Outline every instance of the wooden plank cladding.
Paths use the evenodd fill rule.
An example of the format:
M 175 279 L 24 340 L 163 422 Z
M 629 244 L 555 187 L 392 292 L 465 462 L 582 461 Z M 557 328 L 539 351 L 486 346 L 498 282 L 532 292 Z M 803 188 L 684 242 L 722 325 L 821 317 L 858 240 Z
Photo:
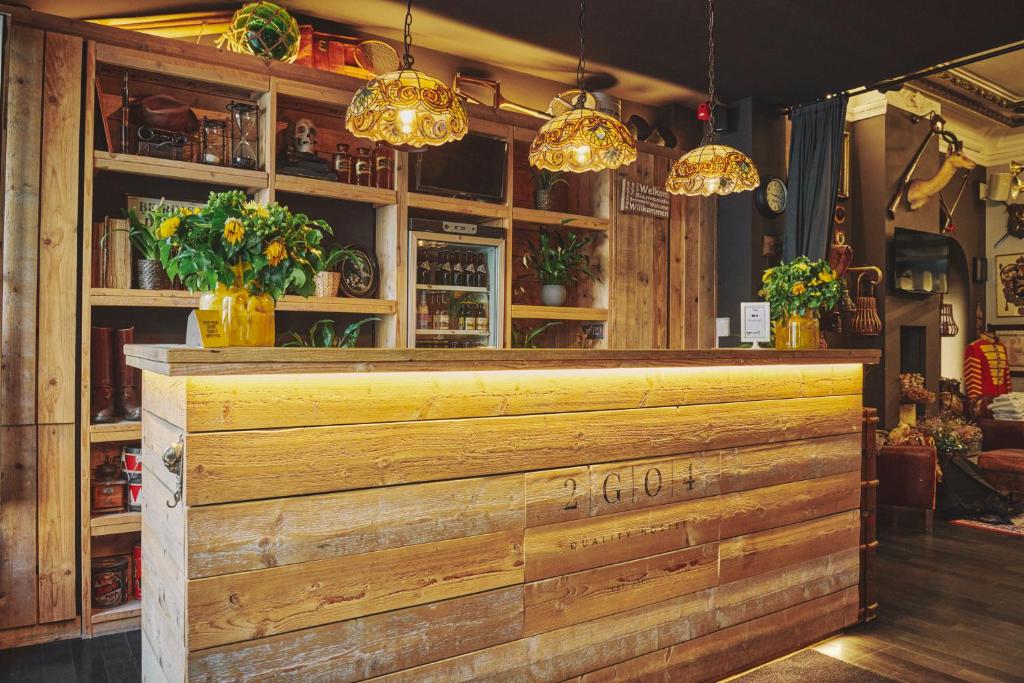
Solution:
M 152 558 L 143 579 L 144 669 L 153 680 L 534 681 L 653 679 L 693 661 L 699 681 L 767 658 L 846 626 L 856 619 L 860 566 L 861 367 L 844 361 L 836 364 L 454 372 L 336 373 L 226 377 L 144 373 L 147 391 L 143 429 L 145 469 L 156 487 L 144 504 L 143 537 Z M 183 502 L 169 509 L 177 482 L 160 460 L 166 446 L 184 439 Z

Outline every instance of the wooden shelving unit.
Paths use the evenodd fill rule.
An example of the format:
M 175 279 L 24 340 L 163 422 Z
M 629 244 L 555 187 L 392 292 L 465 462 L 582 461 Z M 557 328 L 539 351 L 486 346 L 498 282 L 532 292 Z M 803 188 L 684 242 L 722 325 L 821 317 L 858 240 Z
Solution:
M 277 174 L 275 178 L 275 192 L 286 192 L 356 202 L 366 203 L 378 207 L 397 203 L 397 192 L 393 190 L 359 186 L 347 183 Z
M 90 520 L 91 536 L 98 536 L 137 532 L 141 531 L 141 512 L 123 512 L 92 516 Z
M 92 288 L 90 294 L 90 305 L 97 307 L 143 307 L 166 308 L 196 308 L 201 294 L 178 290 L 153 290 Z M 303 297 L 287 295 L 276 303 L 276 310 L 283 311 L 312 312 L 342 314 L 394 315 L 397 311 L 398 305 L 395 300 L 349 298 L 343 297 Z
M 408 205 L 410 209 L 417 209 L 442 212 L 446 212 L 468 216 L 496 219 L 507 219 L 509 212 L 507 205 L 466 199 L 408 192 Z
M 110 608 L 98 609 L 92 612 L 90 619 L 90 624 L 99 624 L 114 621 L 122 620 L 137 619 L 141 614 L 141 601 L 132 599 L 119 606 Z
M 103 424 L 91 424 L 88 429 L 89 437 L 91 443 L 106 443 L 132 441 L 136 441 L 141 439 L 141 422 L 120 421 L 118 422 Z
M 268 174 L 264 171 L 246 170 L 188 162 L 147 157 L 94 150 L 94 170 L 121 173 L 215 185 L 235 187 L 253 190 L 268 188 Z
M 591 308 L 579 307 L 512 304 L 512 319 L 562 320 L 587 321 L 608 321 L 608 308 Z
M 513 220 L 547 226 L 557 226 L 564 225 L 567 229 L 576 230 L 582 229 L 600 231 L 609 231 L 611 223 L 610 219 L 575 214 L 518 207 L 513 207 Z

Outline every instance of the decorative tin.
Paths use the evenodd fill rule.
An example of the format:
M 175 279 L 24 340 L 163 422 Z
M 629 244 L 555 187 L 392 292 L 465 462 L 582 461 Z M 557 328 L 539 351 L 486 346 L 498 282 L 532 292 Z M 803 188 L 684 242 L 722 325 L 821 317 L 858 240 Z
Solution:
M 128 589 L 128 556 L 123 556 L 93 558 L 91 565 L 92 569 L 92 605 L 94 609 L 116 607 L 126 602 Z

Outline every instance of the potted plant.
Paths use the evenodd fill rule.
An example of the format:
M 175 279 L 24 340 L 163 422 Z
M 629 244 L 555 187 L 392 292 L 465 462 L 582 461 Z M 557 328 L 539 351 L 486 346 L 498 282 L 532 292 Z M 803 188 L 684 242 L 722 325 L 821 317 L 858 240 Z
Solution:
M 805 256 L 801 256 L 791 261 L 766 270 L 762 277 L 763 287 L 758 293 L 769 303 L 774 326 L 776 349 L 803 349 L 820 348 L 819 311 L 831 311 L 845 290 L 845 285 L 824 259 L 813 261 Z
M 340 267 L 346 262 L 350 262 L 361 265 L 363 262 L 361 254 L 356 250 L 348 246 L 333 249 L 322 261 L 319 270 L 315 277 L 315 296 L 320 297 L 337 297 L 341 279 Z
M 900 394 L 901 398 L 900 409 L 900 421 L 912 426 L 916 426 L 918 417 L 923 415 L 926 405 L 933 403 L 936 397 L 934 392 L 927 390 L 925 386 L 925 379 L 920 373 L 901 373 L 899 377 L 900 381 Z
M 594 267 L 584 250 L 591 242 L 592 238 L 578 236 L 570 230 L 564 236 L 561 232 L 542 230 L 539 231 L 539 238 L 537 243 L 530 242 L 523 258 L 523 264 L 534 271 L 541 283 L 541 300 L 544 305 L 553 306 L 562 306 L 567 298 L 566 284 L 576 281 L 583 275 L 600 283 L 600 279 L 593 271 Z
M 166 290 L 171 289 L 171 282 L 159 258 L 158 240 L 153 230 L 143 223 L 134 210 L 128 210 L 129 229 L 122 228 L 109 230 L 102 237 L 101 244 L 107 240 L 112 232 L 126 231 L 134 251 L 141 257 L 136 260 L 136 277 L 139 288 L 147 290 Z
M 553 190 L 559 183 L 568 184 L 563 171 L 553 171 L 544 169 L 540 169 L 535 171 L 533 175 L 534 191 L 534 204 L 536 209 L 548 211 L 551 210 L 553 201 Z
M 314 276 L 320 270 L 323 257 L 321 245 L 324 235 L 332 232 L 328 224 L 291 211 L 276 203 L 264 205 L 249 201 L 241 190 L 211 193 L 206 205 L 195 208 L 172 208 L 161 204 L 148 213 L 158 246 L 159 258 L 170 278 L 178 278 L 189 291 L 200 292 L 199 309 L 219 311 L 230 346 L 274 346 L 274 303 L 287 292 L 309 297 L 315 290 Z
M 535 342 L 536 338 L 546 330 L 554 326 L 561 325 L 561 321 L 551 321 L 530 329 L 524 329 L 514 325 L 512 332 L 512 348 L 537 348 Z
M 980 443 L 982 436 L 981 428 L 959 417 L 948 415 L 940 415 L 923 420 L 917 424 L 919 430 L 932 438 L 935 446 L 943 461 L 953 454 L 967 455 L 973 445 Z
M 358 321 L 347 326 L 340 336 L 335 332 L 335 321 L 331 319 L 322 319 L 313 324 L 309 330 L 308 336 L 304 337 L 296 332 L 290 331 L 285 335 L 292 338 L 280 346 L 287 347 L 349 348 L 355 347 L 358 339 L 360 328 L 364 325 L 381 319 L 377 317 L 373 317 Z

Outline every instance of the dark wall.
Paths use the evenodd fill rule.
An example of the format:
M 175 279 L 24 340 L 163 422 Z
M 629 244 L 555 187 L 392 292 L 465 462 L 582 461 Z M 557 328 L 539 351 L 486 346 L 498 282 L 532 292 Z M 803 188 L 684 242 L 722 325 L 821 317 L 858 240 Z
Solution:
M 766 219 L 756 208 L 753 191 L 719 197 L 718 212 L 718 294 L 717 316 L 731 318 L 731 336 L 719 340 L 721 346 L 736 346 L 739 342 L 739 303 L 745 301 L 757 301 L 763 271 L 773 262 L 762 255 L 763 236 L 768 235 L 781 236 L 784 217 Z M 730 105 L 729 130 L 720 137 L 720 143 L 735 147 L 751 156 L 763 180 L 773 176 L 786 179 L 786 122 L 783 114 L 775 107 L 748 98 Z

